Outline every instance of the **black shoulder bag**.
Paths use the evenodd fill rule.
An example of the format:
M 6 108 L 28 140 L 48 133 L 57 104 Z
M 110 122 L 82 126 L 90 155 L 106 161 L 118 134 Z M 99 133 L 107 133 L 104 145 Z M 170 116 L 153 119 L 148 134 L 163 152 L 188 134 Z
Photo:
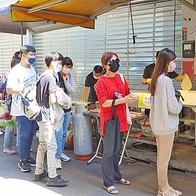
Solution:
M 120 121 L 119 117 L 114 115 L 114 111 L 115 105 L 114 107 L 115 101 L 114 99 L 112 102 L 112 106 L 110 114 L 110 119 L 106 122 L 105 127 L 104 145 L 104 149 L 109 149 L 120 148 L 120 140 L 120 136 L 116 136 L 120 134 Z M 118 138 L 119 141 L 115 140 Z M 106 141 L 108 142 L 105 142 Z

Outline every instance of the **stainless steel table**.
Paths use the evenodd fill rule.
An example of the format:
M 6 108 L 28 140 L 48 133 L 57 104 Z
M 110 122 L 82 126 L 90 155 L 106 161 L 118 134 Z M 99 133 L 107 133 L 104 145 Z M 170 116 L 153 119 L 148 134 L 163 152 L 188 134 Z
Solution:
M 97 123 L 97 127 L 98 133 L 100 137 L 95 153 L 93 157 L 87 161 L 87 164 L 91 164 L 89 163 L 94 160 L 96 158 L 102 159 L 102 157 L 98 155 L 99 150 L 101 145 L 101 142 L 103 142 L 103 136 L 101 135 L 100 124 L 100 114 L 95 112 L 91 112 L 89 111 L 87 112 L 83 112 L 84 117 L 85 116 L 89 116 L 96 119 Z M 126 154 L 126 158 L 130 158 L 128 153 L 126 147 L 130 132 L 132 128 L 132 125 L 130 125 L 129 129 L 126 135 L 125 142 L 123 139 L 123 147 L 121 155 L 119 162 L 119 166 L 120 165 L 124 156 L 124 154 Z
M 184 99 L 184 101 L 182 101 L 183 107 L 187 107 L 191 108 L 194 114 L 194 117 L 193 118 L 189 118 L 183 117 L 185 118 L 180 118 L 180 121 L 187 121 L 194 124 L 195 128 L 194 129 L 194 146 L 196 146 L 196 91 L 191 91 L 179 90 L 181 93 Z

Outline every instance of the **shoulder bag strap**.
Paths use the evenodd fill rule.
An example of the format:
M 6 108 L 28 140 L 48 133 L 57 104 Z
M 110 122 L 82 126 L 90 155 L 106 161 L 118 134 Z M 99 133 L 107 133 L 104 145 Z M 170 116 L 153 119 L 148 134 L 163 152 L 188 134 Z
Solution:
M 123 83 L 124 84 L 125 84 L 124 77 L 122 74 L 119 74 Z
M 111 120 L 114 116 L 115 102 L 115 98 L 112 102 L 111 109 L 110 116 Z

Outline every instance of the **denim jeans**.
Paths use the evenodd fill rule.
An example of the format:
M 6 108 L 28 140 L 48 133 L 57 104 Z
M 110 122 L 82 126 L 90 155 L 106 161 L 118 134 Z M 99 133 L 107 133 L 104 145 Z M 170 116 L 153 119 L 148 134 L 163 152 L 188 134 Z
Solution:
M 5 133 L 4 136 L 4 147 L 7 148 L 11 148 L 13 145 L 14 133 L 15 127 L 6 127 Z
M 66 144 L 67 138 L 67 133 L 71 117 L 71 111 L 67 112 L 65 112 L 64 120 L 63 125 L 63 131 L 62 146 L 62 153 L 64 150 L 64 148 Z
M 37 123 L 34 119 L 34 121 L 30 121 L 26 116 L 17 116 L 16 119 L 17 119 L 18 133 L 18 148 L 19 156 L 20 160 L 24 160 L 30 157 L 30 151 L 32 143 L 33 137 L 37 128 Z
M 55 133 L 56 140 L 57 146 L 57 151 L 55 156 L 56 158 L 60 158 L 63 151 L 62 152 L 62 147 L 63 133 L 63 126 L 61 126 L 60 130 L 56 132 Z
M 57 157 L 55 158 L 60 158 L 62 153 L 63 153 L 67 138 L 67 132 L 69 125 L 69 124 L 71 117 L 71 111 L 67 112 L 65 112 L 65 114 L 63 124 L 59 131 L 55 133 L 56 140 L 57 144 L 57 151 L 55 156 Z

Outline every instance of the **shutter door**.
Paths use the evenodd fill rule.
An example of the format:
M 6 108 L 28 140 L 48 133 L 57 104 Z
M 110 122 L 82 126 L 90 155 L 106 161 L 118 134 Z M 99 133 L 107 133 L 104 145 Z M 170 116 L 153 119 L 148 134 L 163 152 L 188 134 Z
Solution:
M 6 33 L 0 33 L 0 48 L 1 46 L 0 53 L 0 74 L 4 73 L 8 73 L 8 72 L 10 69 L 10 63 L 13 56 L 16 51 L 19 51 L 21 44 L 21 36 L 19 35 L 10 34 Z
M 82 92 L 86 75 L 91 72 L 96 64 L 101 64 L 100 60 L 102 55 L 105 51 L 112 51 L 118 53 L 121 63 L 120 71 L 128 80 L 132 90 L 147 90 L 146 86 L 142 84 L 142 76 L 145 66 L 151 63 L 155 60 L 155 55 L 158 50 L 167 47 L 175 51 L 178 57 L 178 65 L 177 72 L 181 73 L 181 43 L 182 15 L 181 4 L 175 4 L 175 0 L 169 1 L 154 1 L 145 5 L 144 3 L 132 5 L 133 20 L 133 24 L 136 37 L 134 45 L 133 40 L 133 36 L 130 10 L 129 6 L 121 7 L 98 17 L 96 21 L 96 27 L 94 30 L 77 27 L 40 34 L 34 36 L 34 45 L 37 51 L 37 57 L 36 64 L 41 73 L 46 68 L 44 57 L 48 51 L 56 51 L 61 53 L 65 56 L 69 56 L 74 61 L 74 67 L 72 71 L 75 77 L 77 88 L 76 95 L 72 98 L 76 101 L 81 100 Z M 178 86 L 179 82 L 174 84 Z

